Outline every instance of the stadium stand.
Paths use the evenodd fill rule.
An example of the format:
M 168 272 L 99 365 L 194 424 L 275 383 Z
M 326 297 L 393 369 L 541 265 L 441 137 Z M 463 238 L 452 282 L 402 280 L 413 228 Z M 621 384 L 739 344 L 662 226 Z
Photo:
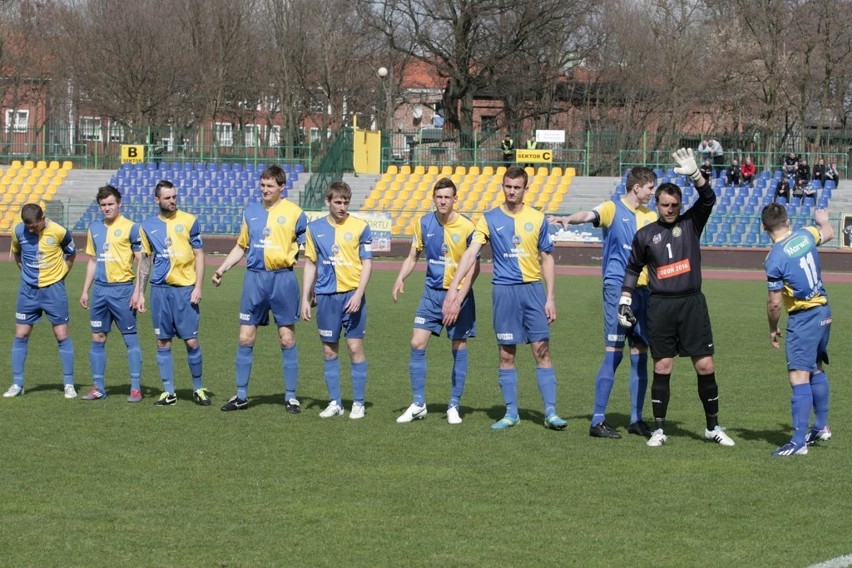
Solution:
M 396 235 L 412 235 L 411 219 L 420 214 L 430 211 L 432 206 L 431 190 L 436 180 L 442 177 L 450 177 L 456 184 L 464 189 L 460 195 L 458 210 L 476 220 L 485 211 L 503 202 L 500 181 L 506 167 L 478 166 L 446 166 L 412 167 L 405 165 L 399 167 L 391 165 L 377 181 L 373 189 L 367 196 L 360 210 L 368 212 L 388 212 L 393 215 L 394 223 L 392 233 Z M 565 198 L 575 174 L 574 168 L 553 168 L 539 167 L 538 169 L 526 168 L 530 178 L 530 194 L 533 200 L 531 205 L 547 213 L 556 213 Z
M 65 162 L 61 164 L 57 161 L 25 161 L 15 160 L 4 170 L 0 179 L 0 232 L 10 231 L 19 220 L 20 207 L 26 203 L 39 203 L 44 209 L 46 204 L 52 200 L 67 174 L 73 167 L 71 162 Z

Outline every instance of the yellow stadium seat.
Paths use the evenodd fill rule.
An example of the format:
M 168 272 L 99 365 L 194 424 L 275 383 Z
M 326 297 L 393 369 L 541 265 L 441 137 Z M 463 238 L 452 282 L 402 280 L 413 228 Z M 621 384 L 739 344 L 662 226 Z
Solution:
M 506 172 L 506 166 L 499 166 L 495 171 L 495 176 L 496 176 L 502 179 Z
M 28 192 L 24 192 L 22 191 L 16 194 L 15 194 L 14 198 L 13 203 L 18 204 L 22 204 L 28 201 L 29 196 Z
M 34 161 L 30 160 L 26 160 L 23 164 L 23 169 L 27 169 L 29 170 L 34 169 L 35 165 Z
M 467 173 L 469 174 L 480 175 L 480 168 L 477 166 L 472 166 L 468 169 Z
M 47 162 L 43 160 L 39 160 L 36 164 L 35 168 L 38 169 L 43 170 L 47 169 Z
M 441 177 L 446 177 L 450 176 L 453 172 L 453 167 L 448 165 L 444 165 L 441 169 L 440 173 Z
M 54 160 L 48 164 L 48 169 L 51 170 L 56 170 L 60 168 L 60 165 L 58 161 Z
M 14 199 L 15 194 L 9 191 L 6 191 L 2 196 L 2 202 L 3 204 L 7 204 L 11 203 Z
M 571 177 L 575 177 L 576 175 L 576 169 L 573 167 L 567 167 L 565 171 L 565 175 Z
M 73 168 L 73 163 L 70 161 L 65 160 L 67 161 L 63 161 L 61 170 L 69 170 Z
M 13 160 L 11 164 L 11 168 L 16 169 L 18 169 L 22 167 L 22 162 L 19 160 Z
M 484 166 L 482 169 L 481 175 L 486 176 L 493 176 L 494 174 L 494 170 L 492 166 Z
M 527 166 L 529 167 L 525 167 L 524 169 L 529 177 L 533 177 L 535 173 L 535 171 L 533 167 Z
M 391 175 L 395 175 L 398 173 L 398 169 L 396 165 L 392 164 L 387 167 L 386 173 Z
M 422 175 L 426 171 L 424 166 L 422 165 L 417 165 L 419 166 L 415 166 L 413 173 Z
M 427 170 L 426 173 L 435 176 L 433 175 L 438 175 L 440 171 L 439 167 L 436 165 L 430 165 Z
M 558 166 L 556 166 L 551 169 L 550 175 L 553 177 L 562 177 L 563 173 L 562 168 Z
M 536 171 L 536 176 L 544 178 L 549 176 L 550 174 L 548 167 L 544 166 L 539 166 Z
M 462 176 L 466 174 L 466 167 L 462 165 L 457 165 L 452 173 L 456 175 Z

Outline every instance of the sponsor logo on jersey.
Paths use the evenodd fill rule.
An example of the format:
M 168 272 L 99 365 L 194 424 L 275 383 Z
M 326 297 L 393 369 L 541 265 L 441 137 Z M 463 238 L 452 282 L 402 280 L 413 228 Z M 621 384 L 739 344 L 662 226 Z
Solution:
M 524 230 L 527 232 L 532 232 L 534 227 L 533 228 L 533 224 L 531 222 L 527 222 L 524 226 Z
M 670 264 L 658 267 L 656 272 L 659 279 L 665 279 L 681 275 L 690 272 L 691 270 L 689 259 L 686 259 Z
M 48 245 L 54 245 L 56 242 L 53 236 L 47 236 L 45 240 Z
M 658 233 L 654 235 L 652 239 L 653 244 L 658 244 L 662 241 L 662 237 L 660 233 Z
M 519 245 L 521 242 L 521 240 L 519 236 L 518 235 L 514 235 L 512 241 L 515 246 Z
M 346 241 L 350 241 L 354 238 L 353 237 L 352 233 L 348 232 L 347 231 L 344 235 L 344 240 Z
M 461 237 L 458 233 L 451 233 L 451 235 L 450 237 L 452 242 L 454 243 L 458 243 Z
M 180 233 L 182 233 L 184 230 L 184 226 L 181 224 L 177 224 L 175 228 L 175 232 Z
M 119 228 L 118 228 L 113 233 L 115 237 L 121 237 L 122 235 L 122 230 Z
M 276 220 L 277 224 L 282 225 L 286 223 L 286 218 L 283 216 L 279 216 Z
M 791 239 L 783 248 L 785 254 L 791 258 L 796 258 L 803 255 L 810 247 L 810 241 L 802 234 Z

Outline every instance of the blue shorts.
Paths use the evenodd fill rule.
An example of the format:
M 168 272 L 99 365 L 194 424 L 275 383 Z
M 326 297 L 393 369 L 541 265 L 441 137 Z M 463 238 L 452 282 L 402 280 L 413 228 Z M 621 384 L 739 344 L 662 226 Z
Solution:
M 196 338 L 198 334 L 200 315 L 199 305 L 189 302 L 194 286 L 152 286 L 151 293 L 152 310 L 151 315 L 156 338 L 162 340 L 178 337 L 184 340 Z
M 440 336 L 443 326 L 443 318 L 442 307 L 447 291 L 425 287 L 415 315 L 413 327 L 417 329 L 426 329 L 436 336 Z M 475 311 L 475 301 L 472 288 L 461 305 L 458 317 L 455 323 L 447 327 L 447 335 L 450 340 L 461 340 L 476 336 Z
M 827 345 L 829 340 L 832 320 L 831 311 L 829 305 L 825 305 L 794 312 L 789 315 L 787 325 L 786 353 L 788 370 L 815 372 L 819 363 L 828 363 Z
M 278 326 L 287 326 L 295 324 L 298 320 L 299 314 L 300 293 L 298 283 L 294 271 L 289 269 L 274 271 L 255 271 L 249 270 L 245 274 L 240 304 L 240 310 L 239 317 L 241 325 L 264 326 L 268 325 L 270 309 Z
M 492 290 L 493 324 L 498 345 L 515 345 L 549 340 L 549 324 L 545 312 L 546 294 L 542 281 L 524 284 L 508 285 L 494 285 Z
M 109 285 L 95 284 L 93 290 L 90 303 L 90 325 L 93 333 L 109 333 L 113 320 L 121 334 L 133 334 L 137 332 L 136 323 L 136 312 L 130 308 L 129 304 L 134 290 L 134 282 Z
M 360 309 L 354 314 L 344 313 L 344 307 L 354 293 L 353 289 L 352 291 L 333 294 L 320 294 L 316 295 L 317 303 L 316 319 L 321 342 L 326 343 L 337 343 L 340 338 L 341 329 L 345 331 L 346 339 L 363 339 L 365 335 L 367 315 L 366 310 L 366 297 L 362 298 Z
M 648 343 L 646 333 L 646 316 L 649 293 L 648 288 L 644 286 L 635 288 L 632 295 L 632 309 L 637 321 L 632 328 L 623 328 L 618 321 L 618 303 L 621 296 L 621 284 L 615 284 L 605 283 L 603 289 L 604 333 L 606 347 L 623 348 L 627 339 L 631 348 L 638 343 L 647 347 Z
M 67 324 L 70 320 L 68 301 L 64 281 L 60 281 L 42 288 L 37 288 L 21 283 L 17 300 L 15 319 L 18 324 L 32 325 L 41 319 L 42 313 L 46 314 L 49 320 L 53 326 Z

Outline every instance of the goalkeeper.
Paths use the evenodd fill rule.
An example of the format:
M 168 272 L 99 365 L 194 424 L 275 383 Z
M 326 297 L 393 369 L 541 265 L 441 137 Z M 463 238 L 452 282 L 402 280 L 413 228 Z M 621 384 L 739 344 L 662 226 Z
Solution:
M 699 195 L 698 201 L 681 215 L 682 193 L 680 186 L 670 183 L 661 184 L 656 191 L 657 221 L 643 227 L 636 232 L 625 274 L 619 308 L 619 322 L 629 328 L 636 320 L 631 308 L 632 296 L 642 269 L 647 266 L 650 296 L 647 317 L 648 334 L 654 369 L 651 392 L 655 429 L 647 444 L 655 448 L 666 443 L 665 422 L 670 393 L 670 380 L 675 355 L 691 357 L 697 375 L 698 391 L 706 416 L 705 438 L 724 446 L 735 446 L 734 442 L 718 424 L 718 389 L 715 377 L 714 348 L 710 319 L 705 298 L 701 291 L 701 267 L 700 238 L 716 200 L 710 184 L 702 177 L 691 150 L 681 149 L 672 154 L 678 165 L 673 171 L 691 178 Z

